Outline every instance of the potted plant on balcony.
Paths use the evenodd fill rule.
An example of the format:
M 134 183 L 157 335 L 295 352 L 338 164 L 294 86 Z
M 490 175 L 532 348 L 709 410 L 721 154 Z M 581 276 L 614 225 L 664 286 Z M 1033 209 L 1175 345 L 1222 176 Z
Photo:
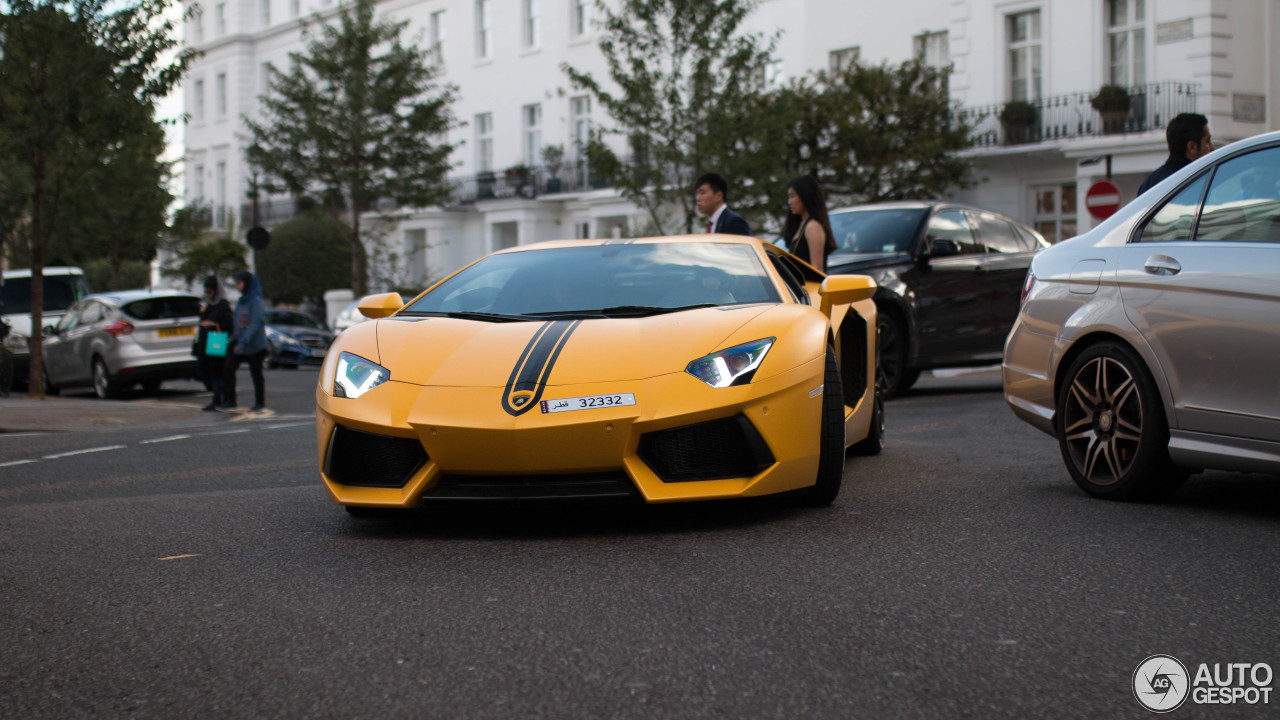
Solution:
M 1104 133 L 1116 133 L 1124 131 L 1126 122 L 1132 103 L 1129 92 L 1122 86 L 1114 84 L 1107 84 L 1102 86 L 1090 101 L 1091 106 L 1100 114 L 1102 121 L 1102 129 Z
M 526 188 L 531 188 L 533 181 L 534 171 L 528 166 L 523 164 L 519 164 L 506 169 L 506 179 L 508 186 L 513 187 L 516 195 L 524 197 L 532 197 L 535 193 L 526 191 Z
M 561 181 L 559 177 L 559 172 L 563 166 L 564 156 L 564 147 L 559 145 L 547 145 L 542 150 L 542 161 L 550 176 L 546 182 L 546 192 L 551 193 L 558 193 L 561 189 Z
M 1006 102 L 998 116 L 1001 125 L 1005 144 L 1011 144 L 1029 142 L 1035 139 L 1035 130 L 1039 117 L 1038 109 L 1030 102 L 1019 100 Z

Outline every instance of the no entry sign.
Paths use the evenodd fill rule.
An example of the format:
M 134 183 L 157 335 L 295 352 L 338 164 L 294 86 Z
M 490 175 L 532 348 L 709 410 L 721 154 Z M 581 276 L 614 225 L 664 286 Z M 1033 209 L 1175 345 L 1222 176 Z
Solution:
M 1104 220 L 1116 212 L 1121 204 L 1120 192 L 1117 186 L 1110 181 L 1102 180 L 1094 183 L 1088 190 L 1085 197 L 1085 204 L 1088 211 L 1095 219 Z

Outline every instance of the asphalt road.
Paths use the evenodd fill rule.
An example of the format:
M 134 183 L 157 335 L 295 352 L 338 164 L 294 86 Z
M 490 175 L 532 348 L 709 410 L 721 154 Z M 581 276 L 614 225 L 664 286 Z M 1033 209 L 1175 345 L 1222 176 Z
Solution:
M 1223 473 L 1200 475 L 1162 504 L 1120 504 L 1091 500 L 1071 486 L 1052 440 L 1016 420 L 1003 404 L 995 371 L 921 380 L 921 388 L 888 404 L 888 448 L 878 458 L 848 458 L 843 493 L 831 508 L 811 509 L 775 501 L 652 507 L 538 506 L 433 510 L 393 523 L 352 519 L 326 499 L 319 483 L 309 399 L 316 371 L 268 371 L 270 419 L 212 418 L 208 426 L 0 436 L 0 717 L 287 718 L 904 718 L 1153 717 L 1132 695 L 1133 672 L 1147 656 L 1169 653 L 1194 672 L 1199 663 L 1280 663 L 1279 483 L 1272 477 Z M 1183 706 L 1170 717 L 1275 717 L 1280 697 L 1265 705 Z M 164 390 L 167 401 L 205 403 L 192 386 Z

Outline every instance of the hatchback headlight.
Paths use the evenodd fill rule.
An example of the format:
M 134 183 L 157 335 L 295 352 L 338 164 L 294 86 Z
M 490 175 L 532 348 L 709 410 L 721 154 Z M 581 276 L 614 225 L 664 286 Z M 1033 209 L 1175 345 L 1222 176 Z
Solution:
M 369 360 L 348 352 L 341 352 L 338 359 L 334 385 L 334 397 L 356 399 L 391 378 L 389 370 Z
M 749 383 L 760 364 L 777 338 L 770 337 L 735 346 L 703 357 L 693 361 L 686 367 L 686 372 L 705 382 L 713 388 L 721 388 Z

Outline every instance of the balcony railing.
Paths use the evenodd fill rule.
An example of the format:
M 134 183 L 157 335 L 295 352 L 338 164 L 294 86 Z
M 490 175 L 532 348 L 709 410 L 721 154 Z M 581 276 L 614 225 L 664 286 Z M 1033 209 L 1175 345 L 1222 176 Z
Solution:
M 480 200 L 510 198 L 535 198 L 543 195 L 586 191 L 609 187 L 604 179 L 591 173 L 585 163 L 563 165 L 555 174 L 543 166 L 524 169 L 512 169 L 481 173 L 475 176 L 456 178 L 452 181 L 453 189 L 452 200 L 453 204 L 465 204 Z
M 1163 132 L 1169 120 L 1180 113 L 1196 111 L 1196 85 L 1191 83 L 1163 82 L 1126 88 L 1130 96 L 1130 109 L 1126 114 L 1107 119 L 1090 105 L 1090 100 L 1097 91 L 1081 92 L 1044 98 L 1031 103 L 1037 110 L 1037 122 L 1025 125 L 1011 125 L 1002 123 L 999 117 L 1005 105 L 999 104 L 960 109 L 956 115 L 971 126 L 971 134 L 976 147 L 988 147 L 1087 137 L 1099 137 L 1112 134 L 1157 131 Z

